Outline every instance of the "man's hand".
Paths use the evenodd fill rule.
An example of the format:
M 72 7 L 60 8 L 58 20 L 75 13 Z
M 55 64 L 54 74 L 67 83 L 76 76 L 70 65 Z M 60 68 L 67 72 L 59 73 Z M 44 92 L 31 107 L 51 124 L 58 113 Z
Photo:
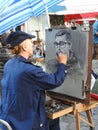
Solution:
M 57 61 L 60 63 L 66 64 L 67 63 L 67 59 L 68 59 L 66 54 L 60 53 L 58 53 L 57 56 Z

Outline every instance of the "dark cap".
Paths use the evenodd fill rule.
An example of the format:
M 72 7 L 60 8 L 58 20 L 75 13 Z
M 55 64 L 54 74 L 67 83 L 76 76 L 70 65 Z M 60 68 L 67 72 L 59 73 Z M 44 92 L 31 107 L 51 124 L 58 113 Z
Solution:
M 11 46 L 12 48 L 18 45 L 22 42 L 27 39 L 31 39 L 36 37 L 35 36 L 22 31 L 17 31 L 15 32 L 11 32 L 6 39 L 6 44 L 10 44 L 10 48 Z

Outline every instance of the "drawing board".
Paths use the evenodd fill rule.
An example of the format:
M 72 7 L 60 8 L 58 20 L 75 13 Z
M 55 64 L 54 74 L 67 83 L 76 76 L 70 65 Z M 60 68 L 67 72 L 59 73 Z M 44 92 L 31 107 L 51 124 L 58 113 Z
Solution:
M 45 58 L 46 70 L 48 73 L 55 72 L 57 69 L 58 63 L 55 58 L 57 53 L 66 53 L 68 57 L 67 68 L 67 75 L 63 84 L 59 87 L 55 89 L 49 91 L 54 92 L 61 94 L 66 95 L 77 98 L 81 99 L 85 99 L 86 97 L 85 91 L 86 81 L 87 83 L 88 68 L 91 63 L 88 63 L 88 55 L 92 55 L 93 54 L 89 54 L 89 31 L 83 31 L 80 29 L 72 30 L 69 28 L 67 29 L 47 29 L 46 32 L 46 54 Z

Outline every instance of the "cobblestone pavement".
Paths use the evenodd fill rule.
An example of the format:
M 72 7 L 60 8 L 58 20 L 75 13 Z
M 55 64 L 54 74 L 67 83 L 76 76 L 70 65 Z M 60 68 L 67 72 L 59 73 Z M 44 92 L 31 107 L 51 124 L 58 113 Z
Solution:
M 67 115 L 66 115 L 60 118 L 60 124 L 61 130 L 76 130 L 76 124 L 75 117 L 73 115 L 69 114 Z M 98 107 L 94 108 L 92 111 L 93 115 L 94 127 L 96 127 L 92 130 L 98 130 Z M 88 125 L 81 121 L 80 123 L 81 127 L 80 129 L 83 130 L 90 130 L 90 129 L 89 125 Z M 85 113 L 81 113 L 83 117 L 86 117 Z

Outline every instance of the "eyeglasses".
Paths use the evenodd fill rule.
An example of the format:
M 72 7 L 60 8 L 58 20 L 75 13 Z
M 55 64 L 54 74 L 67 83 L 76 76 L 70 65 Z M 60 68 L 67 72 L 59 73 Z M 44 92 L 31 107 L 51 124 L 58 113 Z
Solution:
M 71 42 L 68 42 L 61 41 L 57 42 L 54 42 L 54 45 L 58 46 L 58 45 L 62 46 L 67 44 L 68 45 L 70 46 L 71 44 Z

